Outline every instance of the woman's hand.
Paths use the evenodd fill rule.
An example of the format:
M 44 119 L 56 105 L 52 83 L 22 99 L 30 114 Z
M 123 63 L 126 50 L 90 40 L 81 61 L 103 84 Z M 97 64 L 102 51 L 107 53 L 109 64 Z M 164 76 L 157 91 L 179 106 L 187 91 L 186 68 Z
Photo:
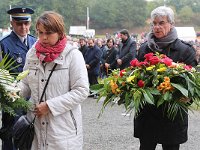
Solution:
M 34 110 L 34 114 L 38 117 L 41 117 L 47 115 L 49 111 L 49 108 L 46 102 L 42 102 L 36 106 Z
M 121 59 L 117 59 L 117 61 L 118 65 L 122 65 L 122 60 Z
M 105 64 L 105 68 L 109 68 L 110 66 L 110 64 L 106 63 Z

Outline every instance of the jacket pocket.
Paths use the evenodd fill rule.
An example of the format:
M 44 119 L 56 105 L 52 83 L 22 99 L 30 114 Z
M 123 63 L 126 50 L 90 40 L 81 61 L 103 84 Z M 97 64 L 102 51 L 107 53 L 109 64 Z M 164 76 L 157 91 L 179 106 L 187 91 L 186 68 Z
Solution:
M 73 114 L 72 110 L 70 110 L 70 115 L 72 119 L 76 132 L 76 136 L 77 134 L 77 123 Z

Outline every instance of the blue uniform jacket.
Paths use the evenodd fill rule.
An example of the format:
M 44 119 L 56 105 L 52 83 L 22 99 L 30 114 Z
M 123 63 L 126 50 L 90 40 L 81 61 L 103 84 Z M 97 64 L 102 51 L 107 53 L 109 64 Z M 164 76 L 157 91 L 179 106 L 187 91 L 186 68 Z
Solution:
M 84 57 L 86 64 L 89 64 L 90 65 L 90 69 L 88 69 L 88 73 L 91 74 L 98 76 L 100 71 L 100 61 L 102 54 L 102 53 L 98 46 L 94 45 L 94 47 L 90 48 L 89 46 L 89 48 L 86 52 Z
M 12 58 L 16 61 L 14 65 L 14 66 L 19 65 L 21 65 L 20 66 L 13 70 L 10 71 L 15 73 L 22 72 L 23 68 L 23 67 L 25 63 L 26 54 L 29 49 L 36 41 L 36 38 L 34 36 L 30 35 L 27 36 L 27 42 L 28 46 L 21 42 L 17 35 L 12 31 L 9 35 L 3 38 L 0 42 L 1 49 L 3 57 L 5 54 L 9 54 L 9 59 Z

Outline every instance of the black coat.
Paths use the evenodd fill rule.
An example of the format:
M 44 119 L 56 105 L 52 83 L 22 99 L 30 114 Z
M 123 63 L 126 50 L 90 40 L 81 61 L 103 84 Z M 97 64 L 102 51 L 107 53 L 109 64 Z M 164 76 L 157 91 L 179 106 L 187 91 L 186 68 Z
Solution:
M 117 49 L 114 47 L 112 48 L 105 51 L 107 52 L 103 53 L 102 60 L 102 71 L 104 75 L 108 75 L 107 74 L 105 66 L 105 62 L 106 63 L 110 64 L 110 68 L 108 69 L 114 70 L 112 69 L 116 69 L 116 61 Z M 110 74 L 110 71 L 109 72 Z
M 79 49 L 81 52 L 83 56 L 84 58 L 85 56 L 85 55 L 88 49 L 88 47 L 89 46 L 85 45 L 79 48 Z
M 121 69 L 121 70 L 125 68 L 130 66 L 131 59 L 132 61 L 136 56 L 136 50 L 137 46 L 135 41 L 134 41 L 129 37 L 125 42 L 120 44 L 118 54 L 117 52 L 116 60 L 119 59 L 123 60 L 122 61 L 122 65 L 121 65 L 117 67 Z
M 102 54 L 102 53 L 98 46 L 94 45 L 94 47 L 88 47 L 88 49 L 85 54 L 84 57 L 86 65 L 87 64 L 91 66 L 89 67 L 91 68 L 87 69 L 88 70 L 88 74 L 95 75 L 93 76 L 98 76 L 100 71 L 100 61 Z
M 169 120 L 166 116 L 163 116 L 163 111 L 164 107 L 161 105 L 158 109 L 156 106 L 150 105 L 146 105 L 142 110 L 139 115 L 139 116 L 134 119 L 134 136 L 138 138 L 142 138 L 148 140 L 156 141 L 157 143 L 164 144 L 180 144 L 186 142 L 188 137 L 187 138 L 188 122 L 188 114 L 182 111 L 183 116 L 183 120 L 181 117 L 179 113 L 177 115 L 173 121 Z M 182 62 L 188 65 L 192 65 L 193 66 L 197 65 L 197 63 L 195 59 L 195 52 L 194 48 L 190 45 L 178 39 L 171 44 L 171 45 L 161 52 L 162 53 L 166 55 L 170 58 L 175 62 Z M 153 51 L 148 47 L 147 42 L 143 44 L 142 44 L 139 50 L 138 56 L 138 60 L 144 60 L 144 55 Z

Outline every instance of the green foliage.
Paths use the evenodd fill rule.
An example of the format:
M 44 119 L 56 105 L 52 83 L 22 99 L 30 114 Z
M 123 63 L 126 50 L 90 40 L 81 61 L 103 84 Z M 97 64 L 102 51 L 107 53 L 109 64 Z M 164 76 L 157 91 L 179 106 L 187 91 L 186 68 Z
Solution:
M 6 94 L 6 91 L 5 91 L 3 86 L 1 84 L 0 86 L 0 108 L 5 112 L 9 113 L 9 114 L 14 116 L 16 115 L 15 110 L 20 109 L 25 110 L 23 111 L 27 111 L 30 108 L 31 104 L 23 98 L 19 98 L 13 102 L 13 100 L 9 98 Z
M 179 18 L 181 19 L 183 23 L 187 23 L 191 22 L 192 17 L 194 13 L 193 12 L 192 8 L 188 6 L 184 6 L 180 11 Z
M 13 86 L 16 84 L 12 85 L 15 81 L 16 74 L 10 74 L 9 71 L 10 70 L 18 66 L 16 66 L 12 68 L 10 67 L 14 64 L 14 60 L 12 59 L 8 60 L 8 55 L 5 55 L 3 59 L 1 60 L 0 65 L 0 109 L 4 109 L 3 110 L 11 115 L 16 115 L 15 110 L 17 109 L 21 109 L 25 111 L 31 106 L 30 103 L 23 98 L 18 96 L 19 89 L 18 91 L 17 88 L 18 87 Z M 16 87 L 16 91 L 15 89 Z

